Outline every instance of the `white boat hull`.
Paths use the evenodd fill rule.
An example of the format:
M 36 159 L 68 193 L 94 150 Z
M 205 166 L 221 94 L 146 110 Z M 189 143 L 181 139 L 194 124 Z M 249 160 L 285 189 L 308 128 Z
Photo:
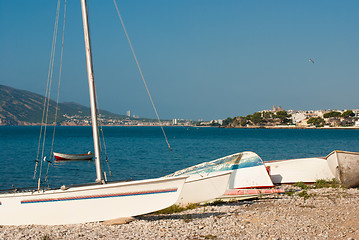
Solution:
M 296 183 L 297 182 L 313 183 L 320 179 L 331 180 L 335 177 L 331 172 L 328 166 L 327 160 L 323 158 L 302 158 L 298 159 L 283 160 L 264 162 L 265 166 L 269 168 L 271 178 L 274 184 Z
M 92 160 L 94 155 L 92 153 L 82 154 L 68 154 L 53 152 L 54 158 L 55 156 L 56 161 L 75 161 L 88 160 Z
M 264 165 L 258 165 L 260 166 L 256 166 L 244 168 L 240 168 L 233 171 L 230 181 L 229 185 L 229 189 L 235 189 L 256 188 L 267 188 L 272 187 L 274 186 L 272 181 Z
M 217 172 L 221 172 L 231 170 L 233 171 L 231 175 L 228 188 L 230 189 L 241 188 L 252 188 L 259 187 L 263 188 L 268 187 L 273 187 L 273 183 L 270 177 L 267 172 L 262 160 L 256 153 L 247 151 L 245 152 L 237 153 L 221 158 L 209 162 L 205 162 L 179 171 L 167 176 L 177 176 L 186 175 L 190 176 L 194 174 L 205 174 Z
M 199 203 L 211 200 L 216 198 L 222 195 L 228 188 L 229 179 L 230 179 L 232 171 L 227 171 L 225 172 L 214 173 L 202 174 L 198 174 L 190 175 L 186 180 L 179 198 L 176 204 L 180 206 L 186 206 L 192 203 Z
M 353 187 L 359 187 L 359 153 L 355 152 L 339 151 L 334 151 L 327 156 L 328 165 L 332 173 L 344 186 L 348 188 Z
M 45 225 L 50 225 L 73 224 L 100 221 L 108 220 L 123 217 L 135 216 L 157 211 L 172 205 L 177 201 L 182 190 L 186 177 L 174 177 L 172 178 L 162 178 L 146 180 L 91 185 L 52 190 L 41 192 L 8 193 L 0 195 L 0 225 L 26 225 L 30 224 Z

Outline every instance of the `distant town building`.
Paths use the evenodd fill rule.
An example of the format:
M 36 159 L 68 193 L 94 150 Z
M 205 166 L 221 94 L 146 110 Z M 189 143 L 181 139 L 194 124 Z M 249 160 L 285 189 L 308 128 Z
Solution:
M 126 113 L 126 114 L 129 118 L 131 115 L 131 111 L 129 109 Z
M 359 109 L 354 109 L 352 110 L 355 115 L 354 117 L 358 118 L 359 116 Z
M 307 119 L 307 115 L 303 112 L 294 112 L 296 113 L 291 113 L 292 117 L 291 115 L 292 122 L 298 124 L 302 122 L 303 120 Z
M 284 110 L 281 106 L 275 107 L 275 105 L 273 105 L 273 110 L 271 111 L 275 112 L 284 111 Z
M 172 122 L 173 125 L 177 125 L 178 124 L 177 119 L 173 119 Z

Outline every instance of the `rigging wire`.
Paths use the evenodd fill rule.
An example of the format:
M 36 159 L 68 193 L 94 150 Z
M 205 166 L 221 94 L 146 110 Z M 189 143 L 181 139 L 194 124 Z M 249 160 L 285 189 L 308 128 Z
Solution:
M 101 123 L 100 128 L 102 139 L 104 146 L 105 160 L 107 164 L 107 169 L 108 167 L 109 174 L 112 180 L 112 173 L 110 167 L 108 158 L 106 145 L 105 141 L 104 134 L 102 126 L 102 125 Z
M 125 27 L 124 22 L 119 11 L 119 9 L 117 5 L 116 0 L 113 0 L 118 15 L 120 20 L 127 39 L 132 52 L 133 56 L 138 68 L 140 74 L 146 89 L 148 95 L 150 99 L 151 103 L 156 115 L 158 120 L 160 124 L 161 129 L 165 138 L 167 145 L 170 151 L 172 151 L 171 147 L 169 143 L 168 139 L 164 130 L 163 125 L 160 119 L 156 108 L 152 98 L 146 82 L 143 74 L 138 61 L 131 42 L 129 36 Z
M 107 167 L 112 181 L 112 173 L 110 167 L 108 158 L 106 145 L 105 141 L 104 134 L 102 126 L 102 120 L 100 112 L 100 108 L 99 107 L 97 95 L 96 94 L 95 98 L 97 109 L 97 116 L 96 116 L 98 120 L 99 131 L 101 132 L 102 142 L 100 141 L 100 144 L 99 143 L 100 149 L 100 153 L 102 153 L 102 145 L 101 143 L 103 143 L 104 147 L 105 161 L 107 163 Z M 104 180 L 107 181 L 107 179 Z
M 46 92 L 45 96 L 43 113 L 40 132 L 38 151 L 36 162 L 34 177 L 36 176 L 37 167 L 39 159 L 39 152 L 40 148 L 41 138 L 41 136 L 43 141 L 42 145 L 42 149 L 40 163 L 40 168 L 38 180 L 38 191 L 40 188 L 43 160 L 47 159 L 44 156 L 44 151 L 46 135 L 46 130 L 48 118 L 48 114 L 50 102 L 51 89 L 53 70 L 54 61 L 56 45 L 57 35 L 59 16 L 60 6 L 61 0 L 58 0 L 57 7 L 55 22 L 54 29 L 52 47 L 49 68 L 48 75 Z M 45 117 L 45 122 L 44 120 Z
M 48 181 L 48 177 L 49 167 L 51 165 L 53 158 L 53 150 L 55 134 L 56 125 L 58 113 L 59 98 L 60 92 L 61 81 L 62 71 L 63 56 L 64 42 L 65 33 L 66 13 L 66 6 L 67 0 L 65 0 L 64 3 L 64 12 L 63 19 L 62 34 L 61 51 L 60 58 L 59 77 L 58 81 L 57 98 L 55 111 L 54 124 L 52 140 L 51 148 L 50 153 L 50 159 L 46 162 L 48 162 L 47 169 L 45 177 L 45 181 L 49 182 Z
M 35 166 L 33 179 L 37 178 L 36 177 L 37 169 L 39 160 L 39 156 L 41 143 L 43 128 L 45 115 L 45 111 L 47 103 L 48 97 L 47 99 L 49 88 L 49 83 L 52 61 L 54 53 L 54 40 L 56 35 L 55 32 L 56 26 L 56 22 L 57 18 L 56 18 L 54 26 L 54 30 L 52 44 L 50 59 L 49 67 L 48 72 L 47 82 L 45 95 L 44 99 L 43 110 L 40 128 L 39 138 L 38 145 L 37 154 L 35 162 Z M 57 8 L 56 13 L 58 13 L 60 5 L 60 0 L 58 0 Z

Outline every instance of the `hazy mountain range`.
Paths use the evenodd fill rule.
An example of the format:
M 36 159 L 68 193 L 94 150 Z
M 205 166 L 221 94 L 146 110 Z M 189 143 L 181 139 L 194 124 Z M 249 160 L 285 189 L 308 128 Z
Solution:
M 0 125 L 31 125 L 40 124 L 42 119 L 44 102 L 45 97 L 43 96 L 29 91 L 16 89 L 8 86 L 0 85 Z M 61 123 L 64 119 L 63 115 L 74 116 L 90 116 L 90 108 L 73 102 L 65 102 L 63 103 L 59 103 L 59 108 L 57 122 Z M 56 105 L 56 101 L 50 100 L 48 120 L 47 123 L 52 123 L 54 120 Z M 128 118 L 127 116 L 119 115 L 106 111 L 101 110 L 101 116 L 105 118 L 120 119 Z

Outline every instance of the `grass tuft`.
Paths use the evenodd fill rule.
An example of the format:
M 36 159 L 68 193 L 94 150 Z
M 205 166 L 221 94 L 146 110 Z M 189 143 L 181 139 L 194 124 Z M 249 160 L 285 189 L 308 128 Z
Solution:
M 297 182 L 294 184 L 292 185 L 295 186 L 305 190 L 306 189 L 308 189 L 308 187 L 305 183 L 301 182 Z
M 298 194 L 299 197 L 303 197 L 304 199 L 305 200 L 306 200 L 314 195 L 310 194 L 308 194 L 306 190 L 304 190 L 299 193 Z
M 285 195 L 292 197 L 294 195 L 295 191 L 287 191 L 286 190 Z
M 337 179 L 334 178 L 330 181 L 329 181 L 322 179 L 317 180 L 314 186 L 314 188 L 338 188 L 342 187 L 342 186 Z
M 158 211 L 153 214 L 169 214 L 176 213 L 184 211 L 191 209 L 194 209 L 198 207 L 198 204 L 190 204 L 185 207 L 182 207 L 178 205 L 175 204 L 169 207 Z

